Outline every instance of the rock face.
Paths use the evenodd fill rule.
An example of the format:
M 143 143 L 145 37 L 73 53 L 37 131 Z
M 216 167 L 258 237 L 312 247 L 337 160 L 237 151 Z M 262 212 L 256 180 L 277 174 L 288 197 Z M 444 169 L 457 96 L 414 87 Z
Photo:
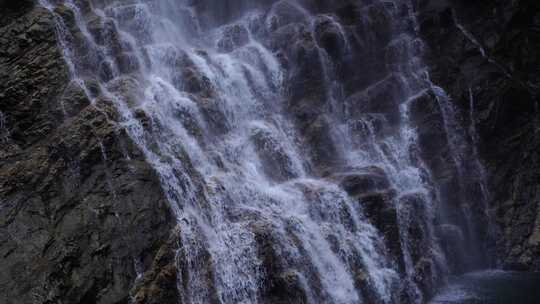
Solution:
M 469 127 L 470 141 L 475 143 L 484 162 L 491 195 L 488 203 L 500 228 L 497 245 L 498 257 L 502 266 L 509 269 L 528 270 L 540 270 L 540 194 L 537 180 L 540 166 L 538 125 L 538 96 L 540 81 L 540 58 L 538 51 L 540 44 L 540 5 L 535 1 L 446 1 L 428 0 L 421 1 L 418 8 L 420 13 L 420 29 L 428 48 L 428 59 L 432 80 L 443 87 L 451 96 L 456 107 L 461 112 L 462 124 Z
M 248 303 L 426 303 L 446 274 L 494 265 L 486 260 L 495 249 L 504 268 L 540 271 L 540 211 L 538 109 L 540 8 L 531 1 L 490 1 L 424 0 L 420 1 L 352 0 L 241 0 L 207 1 L 140 1 L 54 1 L 54 13 L 30 1 L 0 1 L 0 280 L 0 302 L 5 303 Z M 424 60 L 428 62 L 430 76 L 426 78 Z
M 174 228 L 176 221 L 167 203 L 172 187 L 165 192 L 155 165 L 166 167 L 174 162 L 183 163 L 167 179 L 189 174 L 193 184 L 201 185 L 194 171 L 185 170 L 194 159 L 189 159 L 180 141 L 170 145 L 171 154 L 155 153 L 157 161 L 145 157 L 179 136 L 174 132 L 185 127 L 188 136 L 205 144 L 226 138 L 237 125 L 229 122 L 232 108 L 227 108 L 227 94 L 237 85 L 248 87 L 233 98 L 272 99 L 259 91 L 261 79 L 273 85 L 270 67 L 284 70 L 283 107 L 299 134 L 298 141 L 307 143 L 308 174 L 322 180 L 316 183 L 300 181 L 281 195 L 302 193 L 290 200 L 303 203 L 313 219 L 281 211 L 271 215 L 261 213 L 271 204 L 288 209 L 281 196 L 263 202 L 268 194 L 256 190 L 239 195 L 220 184 L 219 175 L 251 159 L 225 163 L 218 158 L 230 158 L 231 151 L 214 158 L 221 172 L 204 178 L 217 180 L 194 191 L 198 204 L 211 211 L 217 203 L 227 202 L 213 219 L 228 218 L 218 230 L 231 225 L 230 243 L 253 237 L 254 245 L 234 258 L 242 272 L 260 271 L 262 279 L 254 284 L 263 303 L 324 303 L 343 298 L 357 303 L 362 297 L 372 302 L 395 301 L 399 296 L 412 303 L 417 293 L 433 290 L 435 243 L 431 241 L 422 199 L 415 196 L 398 196 L 383 168 L 375 166 L 348 168 L 340 137 L 336 138 L 336 117 L 371 126 L 360 142 L 395 131 L 402 119 L 399 106 L 405 75 L 396 76 L 401 63 L 393 41 L 409 30 L 400 21 L 406 10 L 377 1 L 361 4 L 354 1 L 338 1 L 332 4 L 315 1 L 299 1 L 296 6 L 287 1 L 240 1 L 226 1 L 216 7 L 203 0 L 192 7 L 202 15 L 201 27 L 227 23 L 246 7 L 267 7 L 264 27 L 248 23 L 224 25 L 214 46 L 220 58 L 201 50 L 189 53 L 158 49 L 163 43 L 144 48 L 139 62 L 129 38 L 141 45 L 151 44 L 153 34 L 145 22 L 154 21 L 131 5 L 108 7 L 101 1 L 95 1 L 107 9 L 107 18 L 94 13 L 86 1 L 79 1 L 78 11 L 59 3 L 53 13 L 28 1 L 19 6 L 3 4 L 0 37 L 0 136 L 3 144 L 0 149 L 1 246 L 0 286 L 6 303 L 174 303 L 194 295 L 218 304 L 224 296 L 243 297 L 249 286 L 228 281 L 232 275 L 222 263 L 232 262 L 228 252 L 211 252 L 211 247 L 195 238 L 186 244 L 179 244 L 183 231 Z M 305 174 L 284 135 L 273 123 L 253 123 L 249 139 L 267 180 L 284 184 Z M 157 105 L 172 103 L 171 107 L 156 113 L 152 107 L 137 107 L 143 84 L 137 73 L 165 57 L 162 62 L 174 67 L 169 88 L 161 80 L 153 89 Z M 123 127 L 123 117 L 111 95 L 102 90 L 123 96 L 146 135 L 148 153 L 130 139 L 132 134 Z M 223 85 L 222 79 L 236 66 L 212 63 L 222 58 L 242 63 L 233 76 L 246 82 Z M 418 218 L 405 227 L 400 221 L 399 205 Z M 274 53 L 281 62 L 259 68 L 269 60 L 261 50 Z M 333 273 L 321 273 L 317 260 L 323 259 Z M 174 90 L 187 94 L 172 100 L 165 90 Z M 410 235 L 412 249 L 406 248 L 402 234 Z M 331 103 L 339 98 L 346 101 L 343 109 Z M 251 209 L 234 205 L 237 201 L 246 205 L 257 202 Z M 190 218 L 180 222 L 188 226 L 200 219 Z M 84 32 L 80 27 L 80 14 L 86 18 Z M 205 202 L 203 189 L 215 197 Z M 410 266 L 404 262 L 403 255 L 411 254 Z M 260 37 L 262 46 L 255 44 L 252 37 Z M 332 88 L 331 83 L 342 83 L 342 89 Z M 249 259 L 253 254 L 258 259 L 251 265 Z M 211 78 L 212 68 L 220 74 Z M 429 277 L 413 278 L 412 273 Z M 189 183 L 174 186 L 188 188 Z M 182 104 L 187 98 L 195 102 Z
M 165 246 L 171 230 L 175 223 L 162 192 L 158 178 L 138 150 L 114 121 L 117 113 L 108 100 L 101 99 L 92 104 L 78 85 L 69 81 L 69 73 L 56 39 L 53 16 L 46 10 L 25 1 L 25 5 L 0 6 L 0 115 L 1 121 L 0 160 L 0 298 L 2 303 L 128 303 L 130 290 L 139 274 L 143 274 L 164 256 L 174 254 L 173 246 Z M 173 303 L 165 294 L 161 302 L 159 296 L 153 300 L 162 303 Z

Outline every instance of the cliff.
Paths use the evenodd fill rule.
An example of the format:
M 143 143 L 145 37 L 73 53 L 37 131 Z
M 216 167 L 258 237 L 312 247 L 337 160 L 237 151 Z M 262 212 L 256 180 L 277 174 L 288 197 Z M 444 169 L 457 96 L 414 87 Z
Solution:
M 461 112 L 462 124 L 475 132 L 470 141 L 477 145 L 489 182 L 490 197 L 489 204 L 500 229 L 497 239 L 498 257 L 503 268 L 522 270 L 540 270 L 540 264 L 540 189 L 538 183 L 540 168 L 538 95 L 540 86 L 540 57 L 538 51 L 540 44 L 540 8 L 536 1 L 429 1 L 419 1 L 420 29 L 428 48 L 427 59 L 433 81 L 443 87 L 450 95 L 456 108 Z
M 184 302 L 241 303 L 422 303 L 430 299 L 447 274 L 494 266 L 525 271 L 540 271 L 540 148 L 538 94 L 540 86 L 540 5 L 532 1 L 460 1 L 456 0 L 382 1 L 256 0 L 186 1 L 187 8 L 146 3 L 94 1 L 95 9 L 84 0 L 68 5 L 59 0 L 51 11 L 32 1 L 0 1 L 0 300 L 4 303 L 173 303 Z
M 155 173 L 144 160 L 139 150 L 115 124 L 115 110 L 107 100 L 100 100 L 98 105 L 92 104 L 77 83 L 69 82 L 69 71 L 58 44 L 53 17 L 47 10 L 27 2 L 0 6 L 0 226 L 0 297 L 3 303 L 128 303 L 130 289 L 138 275 L 151 268 L 153 263 L 170 264 L 173 258 L 165 259 L 167 251 L 171 251 L 176 245 L 167 241 L 175 224 Z M 167 293 L 175 292 L 175 278 Z M 155 301 L 160 301 L 160 295 L 154 291 Z

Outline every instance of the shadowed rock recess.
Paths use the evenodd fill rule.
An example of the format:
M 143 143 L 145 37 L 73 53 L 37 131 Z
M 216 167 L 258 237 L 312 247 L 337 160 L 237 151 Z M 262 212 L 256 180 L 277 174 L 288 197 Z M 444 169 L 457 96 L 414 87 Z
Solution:
M 532 1 L 439 1 L 420 1 L 420 24 L 421 32 L 430 49 L 427 60 L 432 71 L 432 80 L 445 88 L 460 112 L 462 125 L 469 129 L 469 140 L 478 150 L 478 154 L 484 164 L 491 212 L 499 227 L 496 247 L 500 266 L 507 269 L 540 271 L 540 190 L 538 186 L 540 140 L 539 131 L 540 56 L 538 52 L 540 45 L 540 3 Z
M 32 0 L 0 2 L 0 302 L 8 304 L 38 303 L 285 304 L 427 303 L 450 275 L 488 268 L 540 271 L 540 143 L 538 114 L 540 9 L 534 1 L 370 0 Z

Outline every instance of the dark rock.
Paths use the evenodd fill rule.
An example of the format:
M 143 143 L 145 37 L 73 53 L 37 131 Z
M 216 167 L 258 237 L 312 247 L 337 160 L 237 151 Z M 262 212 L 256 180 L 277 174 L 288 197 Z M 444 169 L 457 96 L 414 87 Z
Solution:
M 211 129 L 211 132 L 217 135 L 224 134 L 230 130 L 229 121 L 220 104 L 223 101 L 217 98 L 212 98 L 199 97 L 195 98 L 200 111 L 208 125 Z
M 57 124 L 61 115 L 60 107 L 55 108 L 59 111 L 44 111 L 58 104 L 49 104 L 48 100 L 60 94 L 67 77 L 67 70 L 64 65 L 61 52 L 56 48 L 53 20 L 46 10 L 37 7 L 27 14 L 16 19 L 1 29 L 0 36 L 0 90 L 2 98 L 0 110 L 5 116 L 6 122 L 10 130 L 10 137 L 14 144 L 21 146 L 40 140 L 42 136 L 41 132 L 49 130 Z M 49 82 L 49 87 L 41 87 L 44 82 Z M 17 37 L 21 37 L 20 41 Z
M 409 109 L 412 122 L 416 126 L 419 131 L 419 145 L 423 152 L 423 159 L 430 160 L 445 150 L 448 150 L 448 144 L 443 115 L 437 98 L 431 90 L 428 90 L 410 101 Z
M 117 56 L 117 65 L 120 73 L 127 74 L 133 73 L 139 71 L 140 69 L 140 63 L 137 57 L 134 53 L 130 52 L 123 52 Z
M 339 174 L 332 177 L 337 179 L 341 187 L 351 196 L 358 196 L 375 191 L 386 190 L 390 188 L 390 183 L 386 174 L 382 168 L 372 166 L 353 171 L 355 172 Z
M 69 117 L 74 116 L 81 112 L 85 108 L 90 105 L 91 102 L 84 89 L 80 84 L 75 82 L 71 82 L 65 89 L 59 100 L 60 106 L 63 113 L 64 114 Z
M 326 175 L 334 169 L 341 167 L 342 163 L 342 159 L 338 148 L 331 135 L 331 127 L 327 118 L 323 115 L 316 118 L 313 122 L 308 125 L 302 130 L 304 134 L 305 140 L 311 148 L 309 152 L 316 172 L 322 175 Z
M 0 1 L 0 9 L 6 9 L 15 10 L 19 9 L 20 10 L 25 9 L 34 5 L 34 0 L 26 0 L 18 1 L 17 3 L 10 1 L 9 1 L 4 0 Z
M 275 137 L 272 131 L 263 127 L 261 128 L 255 127 L 252 131 L 251 138 L 260 159 L 261 159 L 264 171 L 271 178 L 276 181 L 281 182 L 297 177 L 297 173 L 294 169 L 293 163 L 284 147 L 280 144 L 279 139 Z
M 429 223 L 430 219 L 426 194 L 413 192 L 400 196 L 398 200 L 400 216 L 407 221 L 401 221 L 400 229 L 406 236 L 407 249 L 415 269 L 413 281 L 420 289 L 426 298 L 430 298 L 434 293 L 435 289 L 442 281 L 441 275 L 443 267 L 446 268 L 447 265 L 438 265 L 437 249 L 432 247 L 435 245 L 431 240 L 432 236 Z
M 65 24 L 68 28 L 72 28 L 74 27 L 76 23 L 75 14 L 73 10 L 69 7 L 65 5 L 58 5 L 54 10 L 54 12 L 60 16 Z
M 142 271 L 148 269 L 156 251 L 168 236 L 175 222 L 160 186 L 159 180 L 138 149 L 116 123 L 118 116 L 110 101 L 98 97 L 94 106 L 79 84 L 68 80 L 67 69 L 56 39 L 54 21 L 49 12 L 37 6 L 21 15 L 0 24 L 0 113 L 9 132 L 8 145 L 0 144 L 0 199 L 2 203 L 0 214 L 0 254 L 3 259 L 0 269 L 0 297 L 5 304 L 28 303 L 126 303 L 129 299 L 129 291 L 136 279 L 135 265 L 139 260 Z M 89 86 L 93 98 L 99 95 L 99 88 Z M 25 36 L 23 40 L 14 43 L 19 35 Z
M 287 1 L 282 0 L 275 3 L 269 13 L 267 18 L 267 22 L 270 30 L 274 31 L 280 28 L 290 24 L 304 21 L 307 17 L 305 13 L 299 7 L 294 5 Z
M 387 176 L 383 169 L 374 166 L 365 168 L 348 173 L 333 176 L 347 193 L 355 198 L 361 206 L 364 214 L 369 220 L 382 234 L 385 240 L 387 247 L 400 268 L 400 272 L 404 270 L 403 252 L 402 253 L 400 234 L 400 222 L 398 218 L 396 197 L 397 193 L 391 186 Z
M 538 96 L 537 89 L 540 77 L 537 67 L 539 63 L 538 48 L 540 44 L 540 35 L 532 28 L 538 28 L 540 7 L 536 1 L 519 1 L 513 2 L 497 1 L 491 2 L 437 1 L 423 1 L 419 7 L 420 19 L 420 29 L 429 51 L 426 58 L 431 68 L 430 74 L 433 82 L 443 87 L 451 97 L 456 109 L 464 113 L 473 113 L 473 121 L 467 122 L 475 126 L 479 153 L 486 165 L 490 196 L 489 207 L 496 210 L 496 218 L 501 230 L 499 234 L 493 232 L 484 238 L 491 253 L 497 253 L 502 267 L 524 270 L 538 270 L 539 264 L 533 257 L 540 255 L 539 247 L 528 241 L 538 229 L 538 210 L 540 205 L 536 183 L 539 167 L 538 150 L 540 139 L 534 130 L 538 128 Z M 490 244 L 490 238 L 500 240 L 495 244 Z M 467 36 L 461 29 L 468 31 Z
M 107 14 L 115 17 L 115 19 L 120 27 L 139 39 L 137 40 L 144 44 L 150 43 L 153 39 L 150 27 L 147 26 L 150 19 L 149 11 L 145 10 L 140 10 L 138 6 L 134 5 L 121 5 L 107 10 Z M 104 20 L 100 17 L 96 15 L 92 15 L 90 21 L 89 28 L 97 43 L 105 42 L 108 39 L 112 39 L 108 42 L 116 44 L 120 42 L 115 24 L 110 20 Z M 82 1 L 88 4 L 90 2 Z
M 383 114 L 391 124 L 396 124 L 400 122 L 401 115 L 399 105 L 399 97 L 402 91 L 400 80 L 396 75 L 391 75 L 376 83 L 364 90 L 351 95 L 345 102 L 348 107 L 347 111 L 353 118 L 366 113 L 372 113 Z
M 437 288 L 440 283 L 440 281 L 436 279 L 437 277 L 437 265 L 435 265 L 432 259 L 422 258 L 415 266 L 415 274 L 414 280 L 415 284 L 420 287 L 423 292 L 423 296 L 428 299 L 433 297 L 436 293 Z
M 461 212 L 461 205 L 466 204 L 463 190 L 464 184 L 459 180 L 467 177 L 459 176 L 458 167 L 456 163 L 455 152 L 450 143 L 449 138 L 454 135 L 447 133 L 447 128 L 441 105 L 444 101 L 439 99 L 432 90 L 428 90 L 410 100 L 409 109 L 409 114 L 411 122 L 418 132 L 417 147 L 420 156 L 425 165 L 429 168 L 429 172 L 437 185 L 441 202 L 440 215 L 447 221 L 456 225 L 460 225 L 464 224 L 464 218 Z
M 3 20 L 0 22 L 0 26 L 9 23 L 11 18 L 17 18 L 17 17 L 27 13 L 34 7 L 36 0 L 22 0 L 18 1 L 6 0 L 0 0 L 0 10 L 2 13 Z
M 462 262 L 466 260 L 466 253 L 464 244 L 466 244 L 466 239 L 461 228 L 455 225 L 447 224 L 442 224 L 437 229 L 437 234 L 442 240 L 441 245 L 444 252 L 447 257 L 452 257 L 447 259 L 448 263 L 450 263 L 449 268 L 459 272 L 466 270 L 466 265 Z
M 301 115 L 306 111 L 305 107 L 311 108 L 311 112 L 315 110 L 323 113 L 326 101 L 326 90 L 327 86 L 325 78 L 326 72 L 324 69 L 319 50 L 313 38 L 306 28 L 302 27 L 297 31 L 295 30 L 291 39 L 295 42 L 287 44 L 285 51 L 290 62 L 294 62 L 290 72 L 287 83 L 287 91 L 290 92 L 289 103 L 293 115 Z
M 344 37 L 339 24 L 330 16 L 324 15 L 320 15 L 315 19 L 314 24 L 314 34 L 319 46 L 326 50 L 326 51 L 332 58 L 337 59 L 344 54 L 346 45 L 346 37 Z
M 292 303 L 307 303 L 307 297 L 306 292 L 299 279 L 299 274 L 294 270 L 294 266 L 287 263 L 288 259 L 281 250 L 277 249 L 281 241 L 278 236 L 273 234 L 271 224 L 259 221 L 251 224 L 251 229 L 255 236 L 258 254 L 262 263 L 262 271 L 267 274 L 262 291 L 263 298 L 263 302 L 268 304 L 273 303 L 279 304 Z
M 113 92 L 122 99 L 122 101 L 131 107 L 135 107 L 138 106 L 142 96 L 144 96 L 140 80 L 130 75 L 126 76 L 119 77 L 115 79 L 107 84 L 107 89 L 112 92 Z
M 249 34 L 247 29 L 242 25 L 236 24 L 234 25 L 226 26 L 222 31 L 222 39 L 218 40 L 217 45 L 218 51 L 227 53 L 231 52 L 235 49 L 243 46 L 249 43 Z
M 284 304 L 287 303 L 308 303 L 306 292 L 303 288 L 301 280 L 298 273 L 294 271 L 288 271 L 280 274 L 276 276 L 273 281 L 271 290 L 268 293 L 272 295 L 268 303 Z
M 177 285 L 178 279 L 178 273 L 176 260 L 178 247 L 178 241 L 180 237 L 179 232 L 173 230 L 167 241 L 159 248 L 149 269 L 139 279 L 131 291 L 131 297 L 134 304 L 173 304 L 178 303 L 179 298 Z
M 285 70 L 284 100 L 270 100 L 274 105 L 283 103 L 284 111 L 297 129 L 311 171 L 307 175 L 327 177 L 340 185 L 358 203 L 366 218 L 380 231 L 404 279 L 399 288 L 419 285 L 427 299 L 433 294 L 440 274 L 435 245 L 439 238 L 452 270 L 468 270 L 467 266 L 454 264 L 475 247 L 461 248 L 489 238 L 485 222 L 492 208 L 502 230 L 497 248 L 504 267 L 522 270 L 540 270 L 540 222 L 538 86 L 539 6 L 533 1 L 418 1 L 419 28 L 407 8 L 389 1 L 317 0 L 280 1 L 268 0 L 190 0 L 181 16 L 198 15 L 200 24 L 188 19 L 180 30 L 191 33 L 221 25 L 222 35 L 216 46 L 219 52 L 230 53 L 249 44 L 251 36 L 273 50 Z M 106 0 L 77 0 L 93 41 L 89 42 L 77 26 L 74 12 L 64 4 L 54 10 L 64 22 L 84 79 L 72 83 L 58 43 L 52 15 L 32 1 L 0 1 L 0 257 L 0 297 L 8 303 L 177 303 L 190 269 L 171 213 L 158 177 L 122 126 L 113 102 L 88 75 L 96 75 L 133 113 L 145 133 L 149 151 L 160 152 L 153 137 L 170 135 L 141 100 L 143 86 L 134 74 L 149 63 L 147 44 L 153 41 L 147 16 L 154 8 L 140 10 L 128 0 L 103 11 L 104 15 L 92 15 L 91 4 L 102 8 Z M 432 181 L 441 199 L 437 214 L 430 214 L 433 193 L 396 193 L 382 167 L 368 167 L 345 173 L 345 165 L 335 117 L 342 115 L 351 120 L 350 127 L 361 133 L 355 140 L 362 149 L 393 134 L 404 116 L 400 107 L 409 93 L 401 78 L 408 68 L 401 66 L 403 59 L 422 55 L 423 44 L 406 36 L 420 29 L 430 51 L 427 56 L 433 82 L 445 88 L 466 132 L 463 144 L 478 145 L 479 156 L 486 161 L 489 186 L 492 194 L 486 211 L 479 182 L 472 177 L 479 167 L 463 166 L 456 160 L 439 97 L 430 89 L 409 100 L 410 123 L 418 132 L 418 140 L 409 151 L 413 164 L 426 169 L 421 178 Z M 260 303 L 307 303 L 311 294 L 319 301 L 327 302 L 319 275 L 298 236 L 298 225 L 292 220 L 279 231 L 259 213 L 224 204 L 224 216 L 236 223 L 249 223 L 261 262 Z M 167 52 L 174 87 L 196 104 L 192 107 L 156 97 L 156 101 L 171 104 L 167 115 L 181 122 L 189 134 L 201 142 L 205 131 L 216 137 L 226 135 L 234 122 L 211 82 L 182 51 Z M 284 182 L 297 177 L 288 152 L 273 132 L 255 127 L 250 138 L 267 175 L 276 182 Z M 379 302 L 362 262 L 341 256 L 348 264 L 357 288 L 367 302 Z M 202 247 L 196 258 L 212 304 L 221 302 L 213 282 L 215 265 L 208 249 Z M 298 180 L 294 183 L 310 201 L 310 217 L 324 219 L 321 189 Z M 140 63 L 130 42 L 121 39 L 120 29 L 136 36 L 146 60 Z M 191 178 L 198 179 L 183 148 L 175 147 Z M 266 13 L 255 13 L 247 23 L 235 23 L 248 9 L 267 8 Z M 352 231 L 351 211 L 338 210 L 339 222 Z M 413 277 L 405 276 L 403 255 L 410 252 Z M 327 236 L 332 251 L 339 252 L 339 243 L 334 235 Z M 476 240 L 456 227 L 482 231 Z M 208 152 L 222 170 L 227 168 L 218 156 Z M 340 100 L 349 106 L 343 110 L 330 101 Z M 455 22 L 468 29 L 476 39 L 469 38 Z M 198 55 L 206 61 L 211 57 L 199 50 Z M 469 148 L 462 158 L 478 151 Z M 209 127 L 200 127 L 200 115 Z M 436 237 L 429 228 L 436 222 Z M 402 302 L 414 302 L 414 294 Z M 246 68 L 246 78 L 254 77 Z M 162 156 L 164 164 L 172 158 Z M 224 190 L 220 184 L 213 191 Z M 380 150 L 390 149 L 381 143 Z
M 189 93 L 197 94 L 201 94 L 203 96 L 210 97 L 214 95 L 212 91 L 212 87 L 211 83 L 209 79 L 194 68 L 184 68 L 182 71 L 182 78 L 183 76 L 181 88 L 185 91 Z
M 425 248 L 428 244 L 428 234 L 426 222 L 428 220 L 426 210 L 427 212 L 427 204 L 425 195 L 422 193 L 413 193 L 402 195 L 399 199 L 400 208 L 404 210 L 406 214 L 412 217 L 407 228 L 408 229 L 409 237 L 417 243 L 412 248 L 414 252 L 413 255 L 413 261 L 417 262 L 424 253 L 426 253 Z
M 386 245 L 393 257 L 398 263 L 401 272 L 404 270 L 403 254 L 401 246 L 400 231 L 400 224 L 398 218 L 395 199 L 397 191 L 390 189 L 378 191 L 367 192 L 357 196 L 357 200 L 362 207 L 366 216 L 370 221 L 382 234 L 386 242 Z
M 153 126 L 152 120 L 148 115 L 143 109 L 136 109 L 134 113 L 134 118 L 136 118 L 141 124 L 144 129 L 148 131 L 151 131 Z
M 225 0 L 217 2 L 213 0 L 190 0 L 186 3 L 192 6 L 198 14 L 200 23 L 204 28 L 212 26 L 218 26 L 232 21 L 240 17 L 242 12 L 250 9 L 263 8 L 267 7 L 272 4 L 275 0 Z

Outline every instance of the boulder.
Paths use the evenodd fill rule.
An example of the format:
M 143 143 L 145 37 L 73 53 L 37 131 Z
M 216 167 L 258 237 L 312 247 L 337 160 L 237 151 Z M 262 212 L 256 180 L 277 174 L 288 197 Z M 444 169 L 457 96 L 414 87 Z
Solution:
M 369 113 L 381 114 L 385 116 L 387 121 L 392 125 L 397 125 L 401 120 L 401 113 L 400 104 L 403 94 L 402 83 L 397 75 L 391 74 L 380 81 L 373 84 L 367 88 L 348 97 L 344 102 L 348 113 L 353 117 L 357 117 Z
M 244 26 L 240 24 L 233 25 L 229 25 L 225 27 L 222 31 L 222 37 L 218 40 L 217 44 L 217 48 L 219 52 L 229 53 L 236 49 L 248 44 L 250 39 L 248 30 Z
M 198 94 L 202 96 L 209 97 L 214 96 L 214 94 L 211 82 L 209 78 L 201 73 L 194 67 L 183 67 L 182 72 L 180 83 L 180 89 L 186 92 L 194 94 Z
M 337 60 L 345 53 L 346 49 L 347 41 L 346 42 L 347 37 L 344 37 L 344 32 L 342 32 L 341 25 L 335 21 L 333 17 L 328 15 L 320 15 L 315 18 L 314 23 L 314 36 L 317 41 L 318 45 L 322 48 L 335 60 Z
M 399 229 L 406 229 L 407 237 L 405 241 L 408 245 L 413 263 L 416 263 L 427 254 L 429 259 L 431 242 L 430 241 L 430 233 L 429 229 L 430 225 L 430 220 L 427 213 L 427 201 L 424 193 L 413 192 L 402 195 L 398 198 L 398 202 L 400 211 L 400 215 L 406 219 L 405 225 Z
M 374 166 L 353 170 L 352 172 L 342 173 L 332 176 L 332 178 L 337 180 L 341 187 L 350 195 L 356 197 L 367 193 L 371 193 L 375 191 L 380 191 L 389 189 L 391 186 L 387 176 L 385 172 L 382 168 Z
M 308 124 L 302 131 L 306 142 L 310 148 L 309 153 L 315 172 L 324 176 L 334 171 L 334 169 L 341 167 L 343 160 L 341 154 L 332 136 L 332 132 L 330 124 L 327 117 L 323 115 L 317 117 L 314 121 Z
M 271 288 L 268 292 L 270 295 L 268 303 L 283 304 L 292 303 L 305 304 L 309 303 L 307 295 L 304 289 L 303 283 L 299 273 L 293 270 L 289 270 L 279 274 L 275 277 L 272 283 Z
M 75 12 L 68 6 L 64 4 L 62 4 L 57 6 L 54 10 L 54 12 L 60 16 L 65 24 L 68 28 L 73 29 L 76 25 Z
M 397 208 L 395 199 L 397 195 L 395 190 L 391 189 L 386 189 L 386 190 L 367 192 L 356 197 L 363 210 L 365 215 L 369 220 L 380 232 L 384 238 L 387 247 L 390 253 L 398 265 L 400 271 L 405 271 L 404 267 L 403 254 L 401 246 L 400 229 L 400 222 L 398 218 Z
M 263 169 L 267 176 L 268 176 L 275 181 L 282 182 L 297 177 L 298 172 L 296 172 L 291 159 L 286 150 L 281 144 L 279 140 L 274 133 L 276 131 L 264 127 L 262 128 L 255 127 L 251 132 L 251 140 L 262 163 Z
M 141 62 L 140 62 L 138 57 L 137 56 L 134 52 L 122 52 L 116 56 L 116 62 L 119 72 L 123 74 L 129 74 L 134 73 L 140 71 L 141 66 Z
M 227 133 L 230 129 L 229 120 L 221 105 L 224 101 L 218 98 L 208 98 L 204 97 L 194 96 L 193 100 L 197 103 L 198 108 L 204 118 L 210 129 L 209 131 L 214 134 L 218 135 L 222 135 Z
M 304 11 L 298 6 L 286 0 L 282 0 L 275 3 L 268 14 L 267 19 L 267 25 L 272 32 L 282 27 L 290 24 L 304 21 L 308 17 Z
M 300 280 L 300 275 L 295 269 L 295 267 L 302 267 L 307 265 L 294 265 L 290 264 L 291 257 L 287 257 L 287 253 L 279 248 L 284 240 L 274 230 L 271 224 L 261 221 L 256 221 L 251 224 L 251 229 L 255 236 L 258 254 L 262 263 L 261 267 L 265 276 L 262 291 L 262 303 L 274 303 L 278 304 L 293 303 L 307 303 L 307 295 L 303 285 Z
M 418 129 L 418 143 L 422 153 L 422 158 L 430 163 L 434 162 L 440 155 L 448 153 L 449 145 L 447 138 L 445 122 L 438 98 L 431 90 L 427 90 L 410 101 L 409 106 L 409 110 L 411 122 Z

